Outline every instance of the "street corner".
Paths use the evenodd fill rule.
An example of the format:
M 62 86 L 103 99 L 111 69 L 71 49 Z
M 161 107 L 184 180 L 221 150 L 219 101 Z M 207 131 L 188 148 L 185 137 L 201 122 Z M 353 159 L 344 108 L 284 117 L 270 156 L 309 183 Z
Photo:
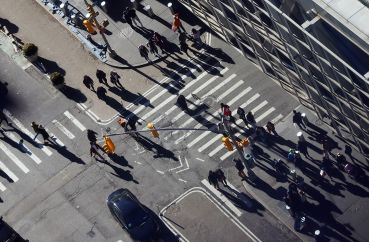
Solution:
M 181 195 L 161 210 L 160 217 L 170 230 L 175 234 L 183 241 L 260 241 L 248 232 L 248 229 L 243 226 L 241 222 L 220 203 L 215 199 L 204 189 L 200 187 L 194 187 Z

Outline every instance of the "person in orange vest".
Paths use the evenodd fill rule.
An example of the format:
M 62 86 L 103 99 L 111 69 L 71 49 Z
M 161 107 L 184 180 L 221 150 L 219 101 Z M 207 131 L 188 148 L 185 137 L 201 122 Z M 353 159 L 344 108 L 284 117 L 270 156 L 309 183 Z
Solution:
M 175 33 L 178 30 L 181 34 L 181 30 L 183 30 L 185 33 L 186 31 L 183 26 L 179 18 L 179 14 L 177 13 L 173 15 L 173 18 L 172 29 Z

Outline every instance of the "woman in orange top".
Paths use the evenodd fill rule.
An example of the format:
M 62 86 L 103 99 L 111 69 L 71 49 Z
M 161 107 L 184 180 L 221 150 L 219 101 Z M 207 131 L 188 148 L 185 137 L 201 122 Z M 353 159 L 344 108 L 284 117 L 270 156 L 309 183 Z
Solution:
M 173 18 L 172 29 L 175 33 L 178 29 L 180 33 L 182 29 L 185 33 L 186 31 L 183 26 L 179 18 L 179 14 L 177 13 L 173 15 Z

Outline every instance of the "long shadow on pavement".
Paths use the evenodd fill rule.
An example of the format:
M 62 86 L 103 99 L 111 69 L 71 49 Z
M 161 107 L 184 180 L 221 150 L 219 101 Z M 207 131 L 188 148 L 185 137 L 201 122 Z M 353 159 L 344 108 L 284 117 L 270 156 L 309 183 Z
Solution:
M 68 150 L 66 146 L 61 147 L 61 146 L 58 145 L 53 143 L 50 143 L 44 146 L 48 146 L 54 149 L 55 150 L 61 155 L 72 162 L 79 163 L 77 164 L 82 164 L 84 165 L 85 163 L 81 158 L 75 155 L 75 154 Z
M 115 173 L 112 172 L 108 172 L 111 174 L 117 177 L 127 181 L 131 181 L 137 184 L 139 184 L 139 182 L 133 178 L 133 177 L 130 171 L 129 170 L 125 170 L 112 164 L 108 162 L 102 162 L 105 164 L 109 166 L 113 169 Z

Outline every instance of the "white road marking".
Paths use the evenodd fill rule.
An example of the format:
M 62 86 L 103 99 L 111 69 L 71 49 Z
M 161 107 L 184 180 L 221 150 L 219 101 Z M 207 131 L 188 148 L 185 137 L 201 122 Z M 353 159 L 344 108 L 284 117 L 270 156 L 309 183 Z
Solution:
M 274 111 L 276 110 L 274 109 L 276 108 L 272 107 L 270 108 L 254 120 L 258 123 L 259 122 Z
M 168 103 L 177 97 L 177 95 L 172 95 L 166 99 L 161 103 L 149 112 L 145 114 L 142 118 L 143 120 L 148 119 L 146 118 L 150 116 L 155 112 L 156 112 L 163 107 Z M 178 92 L 178 95 L 182 94 L 185 90 L 189 89 L 191 86 L 195 84 L 203 78 L 207 73 L 208 72 L 204 72 L 201 74 L 194 80 L 189 83 L 183 88 Z M 156 95 L 161 98 L 163 94 L 167 92 L 166 88 Z M 227 71 L 228 71 L 228 68 L 224 68 L 220 73 L 223 74 Z M 209 80 L 214 80 L 219 76 L 214 76 L 216 77 L 213 77 Z M 154 98 L 149 100 L 152 104 Z M 187 98 L 191 95 L 189 95 L 185 98 Z M 157 99 L 156 97 L 155 101 Z
M 50 134 L 51 139 L 55 140 L 55 141 L 60 147 L 64 147 L 65 146 L 63 142 L 55 136 L 56 135 L 48 131 L 48 129 L 45 130 Z
M 16 182 L 20 179 L 11 171 L 10 171 L 8 167 L 1 161 L 0 162 L 0 169 L 7 174 L 8 177 L 12 179 L 11 180 L 14 182 Z
M 186 157 L 184 157 L 187 167 L 178 171 L 175 172 L 178 173 L 179 173 L 189 169 L 190 168 L 189 165 L 188 161 Z
M 196 138 L 186 146 L 189 148 L 192 147 L 194 145 L 206 136 L 211 133 L 213 132 L 209 131 L 206 131 L 201 134 L 201 135 Z M 254 96 L 247 100 L 248 101 L 240 106 L 243 108 L 244 108 L 250 104 L 252 102 L 257 99 L 260 95 L 261 94 L 256 93 Z M 212 115 L 205 119 L 209 121 L 213 119 L 216 114 L 217 116 L 218 112 L 214 112 Z M 195 128 L 199 128 L 204 125 L 200 124 L 197 124 L 195 127 Z M 189 131 L 188 134 L 189 132 L 188 136 L 193 132 Z M 232 113 L 233 116 L 235 111 L 235 109 Z M 176 143 L 177 145 L 177 141 L 178 141 L 177 139 Z
M 187 183 L 187 181 L 180 178 L 178 178 L 178 180 L 183 182 L 186 183 Z
M 40 164 L 42 161 L 33 153 L 32 152 L 23 142 L 21 143 L 19 138 L 18 138 L 13 134 L 10 132 L 5 132 L 7 136 L 11 139 L 16 143 L 17 143 L 22 146 L 25 150 L 27 154 L 28 155 L 38 164 Z
M 242 213 L 238 208 L 234 206 L 232 202 L 227 199 L 229 198 L 227 198 L 210 184 L 206 179 L 204 179 L 200 182 L 204 185 L 213 193 L 236 215 L 239 217 L 243 214 Z
M 195 158 L 198 160 L 204 162 L 204 160 L 199 158 Z
M 159 170 L 155 170 L 159 173 L 162 174 L 164 174 L 164 172 Z
M 283 118 L 283 115 L 281 114 L 280 113 L 277 117 L 273 118 L 271 122 L 274 124 L 276 123 Z
M 29 171 L 29 169 L 14 155 L 1 141 L 0 144 L 0 149 L 3 150 L 6 155 L 25 173 L 28 173 Z
M 37 143 L 41 143 L 41 142 L 38 138 L 34 139 L 34 135 L 27 129 L 25 128 L 23 124 L 12 115 L 8 110 L 4 109 L 3 112 L 12 122 L 13 123 L 25 134 L 36 141 Z M 52 152 L 46 147 L 40 144 L 38 144 L 38 147 L 42 149 L 42 150 L 46 155 L 51 156 L 52 154 Z
M 6 189 L 6 188 L 0 181 L 0 189 L 3 193 Z
M 74 124 L 82 131 L 85 131 L 86 130 L 85 126 L 74 117 L 69 111 L 65 111 L 64 114 L 67 118 L 71 120 L 73 123 Z
M 168 171 L 172 171 L 176 169 L 180 168 L 183 166 L 180 155 L 178 158 L 179 159 L 180 165 L 174 168 L 169 169 Z
M 134 161 L 134 163 L 136 163 L 140 165 L 142 165 L 142 163 L 137 161 Z
M 74 139 L 75 137 L 69 130 L 62 125 L 59 121 L 55 120 L 53 120 L 52 123 L 61 131 L 70 139 Z

